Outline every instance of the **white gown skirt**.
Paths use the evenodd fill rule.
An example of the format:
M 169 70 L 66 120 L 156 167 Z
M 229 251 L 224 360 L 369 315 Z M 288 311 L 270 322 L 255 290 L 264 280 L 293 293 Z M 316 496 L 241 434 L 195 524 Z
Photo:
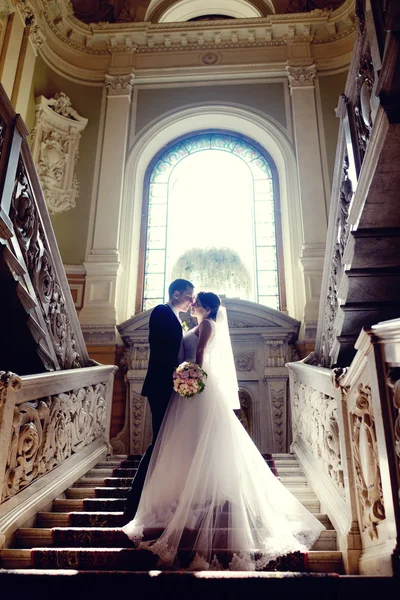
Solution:
M 263 569 L 270 561 L 293 552 L 306 552 L 319 536 L 324 527 L 284 486 L 273 474 L 233 411 L 218 400 L 218 382 L 209 376 L 205 390 L 192 398 L 184 398 L 176 394 L 172 395 L 151 459 L 138 510 L 134 519 L 123 527 L 123 532 L 141 548 L 147 548 L 159 556 L 159 567 L 179 567 L 179 553 L 184 549 L 190 550 L 192 559 L 189 569 L 211 569 L 252 570 Z M 229 559 L 223 565 L 219 559 L 222 554 Z

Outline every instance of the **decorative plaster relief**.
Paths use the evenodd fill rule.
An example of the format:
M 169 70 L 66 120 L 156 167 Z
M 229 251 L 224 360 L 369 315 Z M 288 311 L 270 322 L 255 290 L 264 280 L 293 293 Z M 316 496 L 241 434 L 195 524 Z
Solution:
M 310 87 L 314 87 L 314 82 L 316 75 L 317 70 L 316 65 L 311 65 L 309 66 L 303 66 L 299 67 L 287 66 L 286 70 L 288 74 L 289 82 L 291 89 L 295 88 Z
M 379 454 L 377 442 L 370 386 L 360 383 L 357 388 L 357 396 L 353 407 L 350 412 L 350 422 L 358 497 L 361 521 L 361 529 L 368 534 L 371 540 L 379 538 L 378 524 L 385 519 L 385 513 L 379 463 Z
M 134 77 L 133 73 L 128 75 L 106 75 L 105 84 L 107 91 L 108 96 L 116 97 L 121 96 L 126 96 L 130 97 L 133 87 L 134 81 Z
M 31 483 L 38 477 L 50 471 L 96 439 L 106 439 L 106 412 L 107 383 L 100 383 L 96 385 L 81 388 L 73 391 L 23 403 L 15 406 L 11 441 L 9 447 L 6 470 L 2 495 L 2 501 L 16 494 Z
M 251 371 L 255 369 L 255 352 L 242 352 L 235 355 L 235 366 L 237 371 Z
M 295 372 L 293 382 L 292 415 L 293 441 L 298 440 L 307 445 L 314 457 L 320 464 L 322 469 L 329 477 L 342 496 L 345 496 L 344 479 L 340 449 L 339 428 L 336 399 L 322 392 L 311 387 L 306 383 L 298 378 Z
M 79 158 L 79 142 L 81 135 L 87 124 L 88 120 L 80 116 L 72 107 L 70 99 L 61 91 L 50 99 L 40 96 L 36 105 L 36 116 L 35 127 L 31 135 L 33 139 L 33 145 L 32 152 L 38 171 L 49 213 L 59 213 L 70 209 L 76 206 L 76 200 L 79 196 L 79 184 L 75 174 L 75 166 Z

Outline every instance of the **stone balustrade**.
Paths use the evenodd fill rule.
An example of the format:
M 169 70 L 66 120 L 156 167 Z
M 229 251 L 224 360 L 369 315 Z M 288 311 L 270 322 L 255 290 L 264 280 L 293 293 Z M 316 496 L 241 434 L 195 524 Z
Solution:
M 335 385 L 332 370 L 298 362 L 288 364 L 289 372 L 293 441 L 291 449 L 298 457 L 309 481 L 320 499 L 323 510 L 327 512 L 338 533 L 338 545 L 343 554 L 347 573 L 356 573 L 360 550 L 359 534 L 351 483 L 352 476 L 349 470 L 349 452 L 346 434 L 346 416 L 342 403 L 341 392 Z
M 0 371 L 0 547 L 12 532 L 34 515 L 109 452 L 109 438 L 114 374 L 117 368 L 113 366 L 94 366 L 81 369 L 21 376 L 8 372 Z

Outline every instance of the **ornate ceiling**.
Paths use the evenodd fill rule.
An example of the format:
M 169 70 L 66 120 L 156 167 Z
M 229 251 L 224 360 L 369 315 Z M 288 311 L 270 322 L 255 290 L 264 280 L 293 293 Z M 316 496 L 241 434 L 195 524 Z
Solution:
M 182 0 L 71 0 L 74 11 L 74 16 L 82 22 L 89 23 L 107 22 L 111 23 L 122 22 L 141 22 L 146 21 L 159 22 L 168 11 L 171 12 L 172 7 L 183 4 Z M 248 16 L 260 15 L 265 16 L 272 13 L 279 14 L 292 14 L 308 12 L 315 10 L 334 10 L 343 4 L 344 0 L 240 0 L 243 7 L 247 4 L 250 11 Z M 197 11 L 193 2 L 193 15 L 190 20 L 208 19 L 210 20 L 232 18 L 239 15 L 233 10 L 224 10 L 224 6 L 230 5 L 220 0 L 210 2 L 204 1 L 200 3 L 203 8 Z M 207 4 L 212 5 L 216 9 L 207 11 Z M 190 2 L 186 0 L 186 11 Z M 178 20 L 188 20 L 183 17 Z

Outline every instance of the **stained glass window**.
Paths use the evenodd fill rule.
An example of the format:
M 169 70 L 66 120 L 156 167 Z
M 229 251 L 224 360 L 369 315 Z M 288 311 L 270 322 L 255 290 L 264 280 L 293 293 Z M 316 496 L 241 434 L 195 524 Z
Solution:
M 199 225 L 198 215 L 208 211 L 219 225 L 218 239 L 224 241 L 225 230 L 231 229 L 231 239 L 225 245 L 242 254 L 253 278 L 251 296 L 245 298 L 276 309 L 281 309 L 279 270 L 277 246 L 276 204 L 274 196 L 275 185 L 271 165 L 257 145 L 233 134 L 213 132 L 198 134 L 177 142 L 158 156 L 148 175 L 148 206 L 144 271 L 143 311 L 167 299 L 167 288 L 170 281 L 171 264 L 176 258 L 176 250 L 171 249 L 174 244 L 178 249 L 181 237 L 181 249 L 188 250 L 188 245 L 198 237 L 198 227 L 202 227 L 202 234 L 204 245 L 211 239 L 206 225 Z M 235 205 L 234 189 L 229 188 L 229 180 L 235 176 L 246 182 Z M 177 194 L 184 167 L 190 171 L 189 186 L 177 201 Z M 228 176 L 224 175 L 223 152 L 231 155 Z M 213 177 L 210 166 L 221 171 Z M 195 160 L 200 154 L 210 162 Z M 216 194 L 213 200 L 208 197 L 212 192 Z M 238 187 L 237 181 L 230 185 Z M 212 241 L 214 247 L 218 243 Z

